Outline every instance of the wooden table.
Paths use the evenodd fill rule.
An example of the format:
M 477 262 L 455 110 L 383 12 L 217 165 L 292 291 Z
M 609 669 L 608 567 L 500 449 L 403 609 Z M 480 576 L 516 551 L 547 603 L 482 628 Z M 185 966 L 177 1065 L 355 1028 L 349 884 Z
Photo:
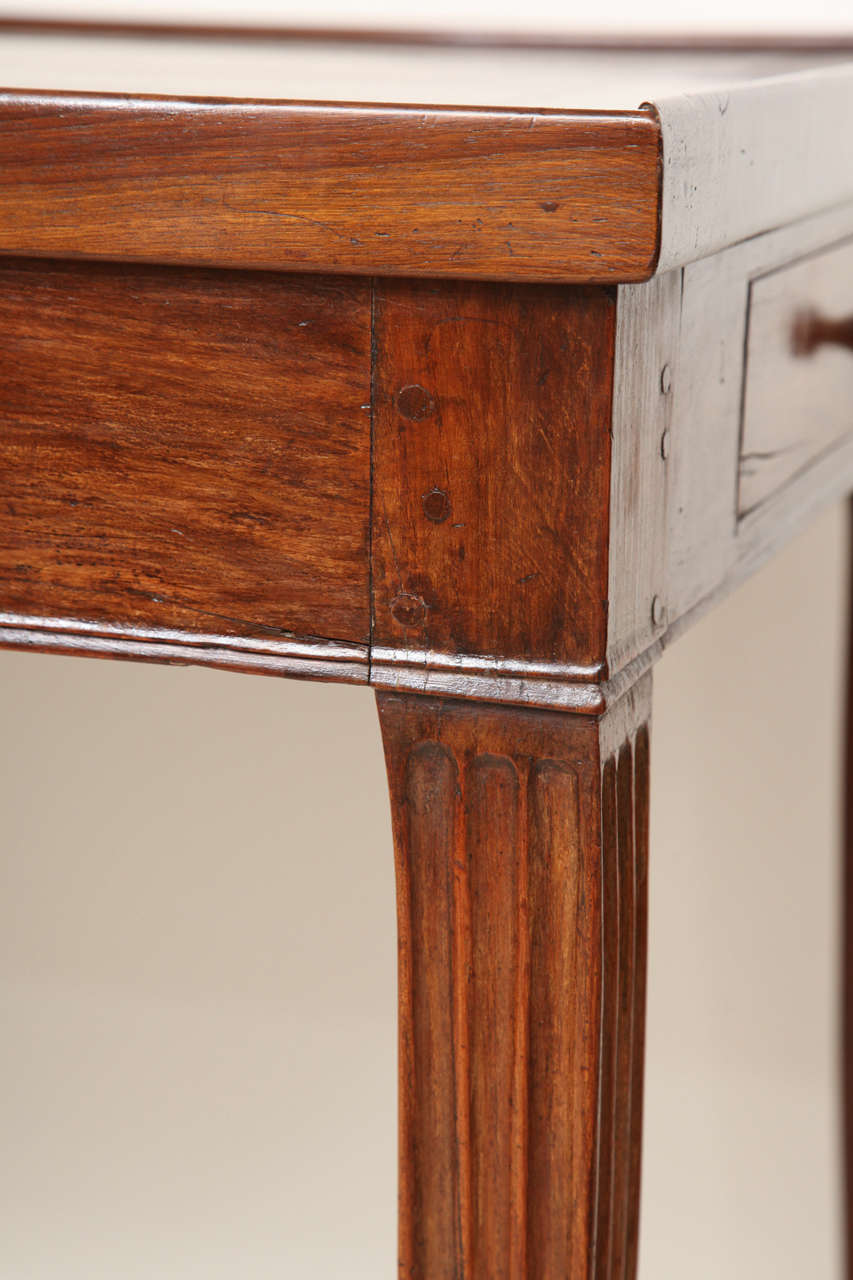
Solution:
M 0 315 L 3 327 L 0 536 L 0 644 L 373 684 L 385 743 L 396 842 L 400 955 L 400 1276 L 412 1280 L 618 1280 L 636 1275 L 642 1088 L 651 667 L 666 645 L 826 503 L 853 488 L 853 52 L 832 41 L 692 48 L 487 42 L 94 28 L 5 22 L 1 30 L 0 110 Z

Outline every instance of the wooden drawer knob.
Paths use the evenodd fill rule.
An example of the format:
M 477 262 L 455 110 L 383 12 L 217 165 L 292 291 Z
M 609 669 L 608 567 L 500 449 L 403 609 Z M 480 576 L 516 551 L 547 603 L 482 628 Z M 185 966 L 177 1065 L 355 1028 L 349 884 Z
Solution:
M 823 316 L 812 310 L 800 312 L 795 319 L 792 334 L 792 352 L 798 356 L 809 356 L 820 347 L 828 345 L 845 347 L 853 351 L 853 316 L 839 319 L 833 319 Z

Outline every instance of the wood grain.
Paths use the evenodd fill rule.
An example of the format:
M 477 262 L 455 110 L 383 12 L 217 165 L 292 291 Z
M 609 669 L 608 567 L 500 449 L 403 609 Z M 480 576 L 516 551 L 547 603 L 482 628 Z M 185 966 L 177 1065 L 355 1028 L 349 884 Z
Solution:
M 329 104 L 311 82 L 299 102 L 249 100 L 259 90 L 243 87 L 231 103 L 197 97 L 188 65 L 194 44 L 216 44 L 214 30 L 175 29 L 173 43 L 188 59 L 186 86 L 165 89 L 178 95 L 159 99 L 141 96 L 151 85 L 108 80 L 113 94 L 99 94 L 95 73 L 86 93 L 8 91 L 1 99 L 0 252 L 21 254 L 64 254 L 146 261 L 372 274 L 600 283 L 635 281 L 700 259 L 747 238 L 853 199 L 853 64 L 824 56 L 850 46 L 812 40 L 689 42 L 679 59 L 676 40 L 639 41 L 632 47 L 650 60 L 628 102 L 648 105 L 631 111 L 602 84 L 600 98 L 571 100 L 584 57 L 630 57 L 631 41 L 563 42 L 563 57 L 581 61 L 580 69 L 568 66 L 537 109 L 536 45 L 528 43 L 528 88 L 514 106 L 501 107 L 501 77 L 479 105 L 406 105 L 405 87 L 388 95 L 395 105 Z M 10 23 L 6 39 L 56 40 L 49 32 L 92 32 L 90 41 L 165 44 L 170 28 Z M 431 46 L 375 38 L 375 51 L 390 59 L 426 55 Z M 280 49 L 323 47 L 318 32 L 278 33 Z M 370 41 L 353 34 L 352 56 L 370 56 Z M 508 57 L 512 45 L 496 40 L 492 58 Z M 690 61 L 695 79 L 677 74 Z
M 463 680 L 479 674 L 508 679 L 593 679 L 600 672 L 606 622 L 610 396 L 615 308 L 611 292 L 591 289 L 558 290 L 503 286 L 396 282 L 377 285 L 375 312 L 373 592 L 373 679 L 395 683 L 404 668 L 421 680 L 444 672 Z
M 0 448 L 6 478 L 0 617 L 4 643 L 180 660 L 233 663 L 222 645 L 257 654 L 251 668 L 366 679 L 383 686 L 599 713 L 621 695 L 690 619 L 757 566 L 822 503 L 853 484 L 853 445 L 835 395 L 825 398 L 823 382 L 794 415 L 831 446 L 738 521 L 737 466 L 742 405 L 752 406 L 744 358 L 748 291 L 830 261 L 853 233 L 853 213 L 845 208 L 753 240 L 649 283 L 610 289 L 439 281 L 352 282 L 271 274 L 8 260 L 1 266 L 7 423 Z M 762 450 L 783 452 L 794 398 L 784 393 L 778 350 L 762 376 L 775 397 L 759 405 Z M 849 354 L 836 347 L 790 361 L 808 382 L 831 359 L 845 379 Z M 368 416 L 373 401 L 373 518 L 370 522 Z
M 643 1016 L 645 843 L 640 831 L 648 782 L 645 725 L 648 689 L 602 720 L 397 694 L 378 694 L 391 793 L 397 863 L 400 952 L 400 1276 L 412 1280 L 541 1280 L 551 1277 L 634 1277 L 639 1166 L 639 1086 L 637 1080 Z M 629 735 L 615 756 L 604 757 L 616 730 Z
M 758 405 L 763 445 L 784 455 L 791 415 L 831 446 L 738 521 L 736 461 L 745 384 L 746 310 L 750 287 L 831 261 L 853 232 L 853 212 L 842 209 L 735 247 L 708 261 L 620 290 L 447 281 L 352 281 L 270 274 L 8 260 L 1 266 L 7 423 L 0 447 L 6 477 L 0 617 L 2 643 L 161 658 L 238 665 L 222 646 L 255 653 L 250 668 L 363 679 L 388 687 L 601 714 L 694 616 L 756 567 L 821 504 L 853 484 L 853 447 L 837 397 L 821 385 L 802 403 L 784 392 L 780 350 L 764 371 L 764 386 L 780 393 Z M 845 385 L 849 352 L 823 348 L 810 358 L 783 356 L 808 381 L 831 359 Z M 368 420 L 373 403 L 372 522 Z
M 284 659 L 310 656 L 312 640 L 343 641 L 347 662 L 368 642 L 367 550 L 369 490 L 369 289 L 362 283 L 270 275 L 8 260 L 0 265 L 3 403 L 0 407 L 0 621 L 6 627 L 60 631 L 72 648 L 85 630 L 102 644 L 188 642 L 187 659 L 200 656 L 192 646 L 228 646 Z
M 658 199 L 658 127 L 648 113 L 595 114 L 539 111 L 406 108 L 286 103 L 223 102 L 53 93 L 33 94 L 0 92 L 0 252 L 306 271 L 545 280 L 641 279 L 652 272 L 656 250 Z

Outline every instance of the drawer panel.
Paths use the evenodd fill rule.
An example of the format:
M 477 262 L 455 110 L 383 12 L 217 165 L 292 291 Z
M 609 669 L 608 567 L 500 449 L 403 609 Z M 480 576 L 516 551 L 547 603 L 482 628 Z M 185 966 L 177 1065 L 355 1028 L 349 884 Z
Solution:
M 811 312 L 825 320 L 837 320 L 853 313 L 853 243 L 846 242 L 754 279 L 750 285 L 740 447 L 738 513 L 744 516 L 767 500 L 837 441 L 853 431 L 853 352 L 841 346 L 825 342 L 809 353 L 797 352 L 794 336 L 798 320 Z
M 244 272 L 6 260 L 0 264 L 0 375 L 0 612 L 29 618 L 76 619 L 150 631 L 162 628 L 222 637 L 254 637 L 261 647 L 289 637 L 316 636 L 366 644 L 368 636 L 368 576 L 370 303 L 368 282 Z

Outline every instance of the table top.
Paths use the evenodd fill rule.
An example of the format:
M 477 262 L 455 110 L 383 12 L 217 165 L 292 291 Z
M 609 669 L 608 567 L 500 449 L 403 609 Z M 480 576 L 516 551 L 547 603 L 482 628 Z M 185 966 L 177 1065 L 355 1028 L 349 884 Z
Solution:
M 448 43 L 411 37 L 218 32 L 0 21 L 0 253 L 98 258 L 302 271 L 608 284 L 641 280 L 853 198 L 853 48 L 787 40 L 761 47 L 591 47 Z

